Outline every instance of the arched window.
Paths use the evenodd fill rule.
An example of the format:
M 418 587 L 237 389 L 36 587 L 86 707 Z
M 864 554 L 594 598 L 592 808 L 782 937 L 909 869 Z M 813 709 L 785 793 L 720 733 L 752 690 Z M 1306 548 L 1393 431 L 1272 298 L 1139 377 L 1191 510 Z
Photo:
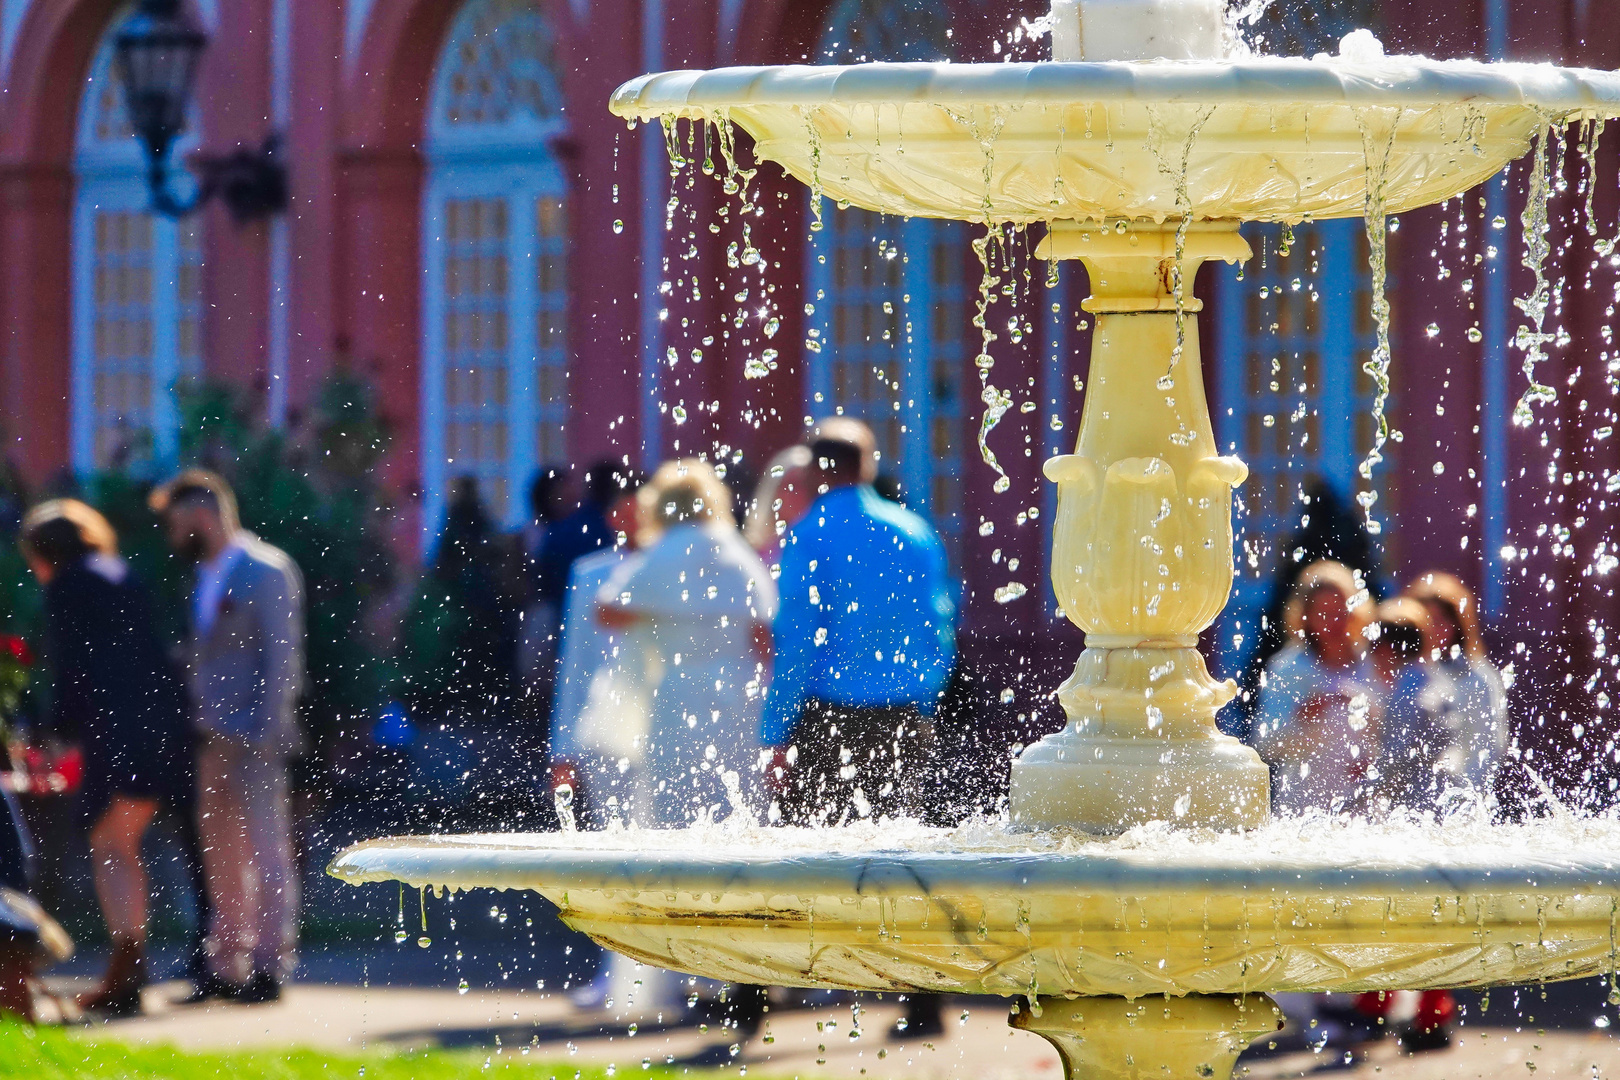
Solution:
M 180 422 L 174 393 L 181 380 L 202 374 L 201 223 L 195 216 L 178 222 L 148 213 L 143 151 L 128 126 L 112 64 L 111 28 L 94 56 L 80 109 L 75 156 L 76 189 L 73 228 L 72 456 L 74 468 L 82 472 L 113 467 L 156 469 L 175 459 Z M 196 123 L 174 152 L 178 158 L 196 147 Z
M 874 428 L 881 455 L 880 470 L 900 478 L 908 504 L 930 516 L 952 547 L 961 527 L 962 376 L 975 345 L 964 341 L 964 315 L 970 297 L 963 277 L 970 239 L 962 224 L 917 218 L 904 219 L 853 208 L 840 210 L 823 204 L 823 227 L 809 243 L 807 279 L 814 309 L 807 355 L 807 415 L 836 413 L 861 417 Z M 943 60 L 950 56 L 947 15 L 932 0 L 841 0 L 830 15 L 815 58 L 828 63 Z
M 471 0 L 456 17 L 438 62 L 428 117 L 426 147 L 430 170 L 424 205 L 424 309 L 423 420 L 425 528 L 437 529 L 448 484 L 460 476 L 474 477 L 492 517 L 507 524 L 518 524 L 526 513 L 520 493 L 537 464 L 564 458 L 567 405 L 567 195 L 564 175 L 550 147 L 563 130 L 561 91 L 553 59 L 555 38 L 536 0 Z

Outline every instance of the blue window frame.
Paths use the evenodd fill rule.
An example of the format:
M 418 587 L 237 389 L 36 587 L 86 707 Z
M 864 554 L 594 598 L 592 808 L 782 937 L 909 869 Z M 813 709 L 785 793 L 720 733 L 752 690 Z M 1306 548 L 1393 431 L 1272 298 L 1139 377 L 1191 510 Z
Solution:
M 1235 671 L 1255 644 L 1258 619 L 1268 600 L 1278 547 L 1299 523 L 1301 486 L 1308 475 L 1320 476 L 1351 506 L 1354 493 L 1365 486 L 1357 470 L 1373 440 L 1373 385 L 1362 369 L 1376 346 L 1365 230 L 1359 218 L 1295 226 L 1289 251 L 1282 253 L 1280 227 L 1257 228 L 1247 234 L 1257 253 L 1237 280 L 1235 271 L 1226 269 L 1218 327 L 1219 352 L 1217 434 L 1224 451 L 1237 453 L 1249 465 L 1250 477 L 1241 489 L 1235 554 L 1238 576 L 1219 639 L 1224 668 Z M 1389 470 L 1386 464 L 1375 477 L 1375 491 Z M 1389 512 L 1380 499 L 1380 517 Z
M 140 146 L 129 128 L 112 70 L 112 33 L 109 29 L 94 56 L 80 107 L 74 163 L 76 183 L 72 230 L 71 454 L 73 467 L 81 473 L 116 467 L 151 473 L 167 467 L 177 457 L 180 420 L 175 391 L 181 381 L 202 374 L 202 235 L 198 217 L 178 222 L 149 214 L 144 162 Z M 195 124 L 175 152 L 178 157 L 196 148 Z
M 806 275 L 813 307 L 806 343 L 806 413 L 812 417 L 833 413 L 860 417 L 873 427 L 881 456 L 880 469 L 900 479 L 908 504 L 930 516 L 954 552 L 961 529 L 963 374 L 975 346 L 963 340 L 969 294 L 964 272 L 970 249 L 969 233 L 962 223 L 898 217 L 823 205 L 823 229 L 811 234 Z M 843 0 L 834 9 L 824 31 L 817 58 L 829 62 L 945 59 L 948 55 L 947 22 L 938 5 L 915 0 Z
M 528 0 L 472 0 L 457 16 L 440 55 L 430 105 L 426 148 L 430 171 L 424 199 L 423 527 L 431 533 L 439 527 L 448 485 L 459 477 L 473 476 L 493 518 L 508 525 L 521 524 L 527 512 L 520 494 L 538 464 L 566 457 L 568 185 L 550 146 L 565 130 L 553 50 L 555 39 L 538 3 Z

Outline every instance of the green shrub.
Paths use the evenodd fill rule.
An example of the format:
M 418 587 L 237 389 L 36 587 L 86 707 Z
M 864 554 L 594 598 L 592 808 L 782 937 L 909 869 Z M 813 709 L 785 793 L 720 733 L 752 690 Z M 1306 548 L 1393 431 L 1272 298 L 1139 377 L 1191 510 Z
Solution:
M 303 572 L 306 588 L 308 690 L 302 707 L 306 728 L 319 744 L 338 732 L 347 722 L 372 714 L 381 699 L 386 675 L 365 621 L 368 613 L 393 587 L 395 564 L 386 536 L 391 505 L 386 504 L 375 471 L 389 437 L 376 415 L 368 386 L 349 375 L 330 377 L 303 421 L 286 433 L 252 423 L 241 392 L 222 384 L 204 384 L 182 393 L 182 462 L 220 471 L 235 487 L 244 525 L 291 556 Z M 155 519 L 140 531 L 162 545 Z

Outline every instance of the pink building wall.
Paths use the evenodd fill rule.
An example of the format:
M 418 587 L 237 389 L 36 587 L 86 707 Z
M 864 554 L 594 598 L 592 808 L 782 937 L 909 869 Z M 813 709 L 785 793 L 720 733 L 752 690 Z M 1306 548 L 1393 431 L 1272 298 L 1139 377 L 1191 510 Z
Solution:
M 291 172 L 287 401 L 293 412 L 312 398 L 325 374 L 342 364 L 372 380 L 395 437 L 385 472 L 402 513 L 401 537 L 417 536 L 422 319 L 421 210 L 425 171 L 422 143 L 433 65 L 458 5 L 448 0 L 378 0 L 350 39 L 350 0 L 282 0 L 290 5 L 292 76 L 286 146 Z M 0 429 L 8 454 L 32 482 L 45 482 L 68 465 L 71 161 L 79 92 L 94 47 L 117 7 L 115 0 L 30 0 L 6 68 L 0 115 Z M 590 0 L 583 24 L 568 0 L 543 0 L 559 39 L 570 130 L 557 152 L 571 173 L 570 448 L 573 461 L 642 454 L 642 131 L 630 132 L 604 108 L 612 88 L 643 70 L 645 0 Z M 1387 565 L 1397 580 L 1437 565 L 1483 583 L 1484 519 L 1461 508 L 1483 505 L 1482 348 L 1466 340 L 1470 319 L 1453 282 L 1435 281 L 1432 256 L 1442 212 L 1406 214 L 1399 239 L 1396 375 L 1403 442 L 1391 458 L 1400 480 Z M 1024 674 L 1017 703 L 1005 710 L 987 700 L 986 724 L 1015 725 L 1079 650 L 1078 633 L 1050 621 L 1039 590 L 1009 606 L 988 601 L 1008 572 L 989 560 L 992 548 L 1020 559 L 1027 582 L 1044 563 L 1049 518 L 984 539 L 973 528 L 983 507 L 1005 521 L 1017 507 L 1042 505 L 1042 411 L 1008 415 L 995 438 L 1014 488 L 996 496 L 983 466 L 965 470 L 965 651 L 994 673 L 992 691 Z M 756 459 L 798 437 L 803 411 L 804 197 L 768 165 L 760 171 L 760 200 L 772 211 L 755 225 L 782 321 L 780 369 L 768 380 L 741 380 L 741 348 L 708 347 L 703 365 L 679 364 L 664 394 L 719 405 L 678 428 L 662 425 L 663 450 L 728 444 Z M 1494 622 L 1497 641 L 1535 684 L 1519 722 L 1549 757 L 1572 756 L 1571 716 L 1594 711 L 1586 681 L 1599 667 L 1587 623 L 1617 621 L 1610 580 L 1580 576 L 1597 541 L 1616 535 L 1617 508 L 1592 505 L 1576 546 L 1581 558 L 1552 555 L 1545 541 L 1528 561 L 1515 563 Z M 1534 481 L 1557 453 L 1560 471 L 1599 473 L 1620 466 L 1616 440 L 1593 441 L 1596 411 L 1612 407 L 1602 328 L 1611 324 L 1612 274 L 1582 285 L 1593 242 L 1580 230 L 1556 265 L 1570 278 L 1562 321 L 1574 340 L 1547 363 L 1561 396 L 1534 428 L 1508 435 L 1504 512 L 1512 543 L 1535 548 L 1538 525 L 1569 518 L 1568 490 Z M 272 299 L 269 225 L 233 226 L 218 207 L 208 210 L 206 357 L 212 373 L 263 390 L 269 375 Z M 718 0 L 663 0 L 663 67 L 801 61 L 809 52 L 832 0 L 752 0 L 726 35 Z M 259 143 L 273 110 L 272 34 L 277 0 L 223 1 L 198 93 L 210 151 Z M 1620 8 L 1593 0 L 1510 0 L 1508 44 L 1511 57 L 1620 67 Z M 1478 56 L 1486 45 L 1487 0 L 1386 0 L 1384 36 L 1391 50 Z M 724 288 L 707 287 L 703 301 L 672 298 L 665 340 L 684 356 L 729 309 Z M 983 41 L 1045 5 L 1036 0 L 996 7 L 952 2 L 958 42 Z M 998 381 L 1039 378 L 1041 344 L 1014 347 L 1003 338 L 996 349 Z M 734 233 L 700 237 L 700 255 L 682 271 L 734 286 L 723 254 Z M 1514 200 L 1502 241 L 1511 272 L 1508 295 L 1525 294 Z M 968 372 L 960 446 L 975 441 L 977 383 Z M 1618 196 L 1611 181 L 1598 192 L 1599 217 L 1613 236 Z M 1214 346 L 1218 301 L 1201 318 L 1208 365 L 1221 362 Z M 1071 335 L 1070 373 L 1085 376 L 1084 333 Z M 693 197 L 702 221 L 719 193 L 711 186 Z M 1508 352 L 1510 396 L 1519 394 L 1518 353 Z M 1068 439 L 1077 427 L 1080 395 L 1070 393 Z M 1617 166 L 1612 138 L 1602 154 L 1609 181 Z M 1473 207 L 1474 236 L 1492 231 Z M 1084 285 L 1072 282 L 1066 304 L 1072 311 Z

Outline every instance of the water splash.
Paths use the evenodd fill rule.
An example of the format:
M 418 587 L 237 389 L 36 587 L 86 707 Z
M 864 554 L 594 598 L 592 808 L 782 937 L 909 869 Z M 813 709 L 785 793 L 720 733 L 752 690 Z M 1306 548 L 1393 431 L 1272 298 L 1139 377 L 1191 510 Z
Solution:
M 1005 585 L 998 588 L 994 591 L 994 599 L 999 604 L 1007 604 L 1024 596 L 1027 592 L 1027 586 L 1017 581 L 1010 581 Z
M 1149 131 L 1148 145 L 1155 159 L 1158 169 L 1173 185 L 1179 220 L 1175 235 L 1175 251 L 1171 271 L 1171 284 L 1175 306 L 1176 336 L 1169 369 L 1159 381 L 1159 389 L 1168 390 L 1174 387 L 1174 373 L 1184 353 L 1186 336 L 1185 288 L 1183 278 L 1183 264 L 1187 234 L 1193 221 L 1193 206 L 1190 198 L 1188 180 L 1191 153 L 1202 128 L 1217 109 L 1212 105 L 1195 109 L 1193 119 L 1180 146 L 1179 158 L 1173 161 L 1165 159 L 1165 143 L 1168 132 L 1159 107 L 1150 105 L 1148 109 Z
M 985 235 L 972 241 L 972 246 L 982 269 L 973 324 L 981 333 L 981 350 L 974 360 L 982 386 L 981 400 L 985 407 L 978 430 L 977 443 L 982 458 L 998 475 L 992 487 L 998 494 L 1010 489 L 1010 479 L 989 444 L 989 436 L 1014 403 L 1011 393 L 997 388 L 989 379 L 995 361 L 989 349 L 998 336 L 990 327 L 989 312 L 1002 279 L 993 271 L 993 255 L 1001 236 L 999 226 L 987 222 Z
M 823 195 L 823 188 L 821 180 L 822 146 L 820 132 L 816 122 L 816 108 L 801 108 L 800 111 L 806 123 L 808 147 L 811 166 L 810 201 L 813 218 L 809 228 L 813 232 L 821 232 L 824 226 L 822 203 Z
M 1010 261 L 1010 249 L 1003 238 L 1000 224 L 994 218 L 993 191 L 995 143 L 1007 118 L 1007 112 L 998 106 L 990 109 L 988 126 L 982 125 L 972 110 L 960 113 L 948 108 L 944 110 L 956 124 L 966 128 L 981 150 L 983 191 L 981 209 L 985 235 L 973 241 L 973 249 L 982 269 L 973 324 L 980 332 L 981 348 L 974 360 L 982 386 L 980 398 L 985 407 L 979 427 L 977 442 L 982 460 L 998 474 L 992 488 L 997 494 L 1010 490 L 1011 481 L 988 442 L 990 435 L 1013 404 L 1012 393 L 997 388 L 989 379 L 995 363 L 990 347 L 999 337 L 990 327 L 989 314 L 1003 279 L 995 274 L 992 265 L 997 248 L 1002 249 L 1004 260 Z
M 1537 368 L 1546 357 L 1545 346 L 1556 337 L 1545 331 L 1545 321 L 1552 293 L 1544 266 L 1550 253 L 1550 223 L 1548 219 L 1549 184 L 1547 144 L 1554 129 L 1549 122 L 1541 127 L 1535 140 L 1532 167 L 1525 207 L 1521 215 L 1524 249 L 1520 263 L 1533 272 L 1534 284 L 1528 296 L 1514 299 L 1513 303 L 1530 322 L 1519 327 L 1514 345 L 1526 354 L 1521 368 L 1529 384 L 1514 407 L 1513 421 L 1516 426 L 1529 427 L 1534 421 L 1533 407 L 1537 403 L 1549 404 L 1556 400 L 1557 390 L 1538 381 Z
M 558 785 L 554 791 L 554 804 L 562 831 L 570 833 L 577 831 L 577 824 L 573 807 L 574 799 L 574 792 L 571 784 L 563 783 Z
M 1392 435 L 1385 409 L 1390 390 L 1391 343 L 1390 336 L 1391 311 L 1387 294 L 1388 229 L 1386 203 L 1388 172 L 1396 131 L 1404 109 L 1357 109 L 1355 115 L 1362 137 L 1366 169 L 1365 226 L 1368 239 L 1372 313 L 1376 327 L 1376 346 L 1363 368 L 1374 383 L 1375 394 L 1372 414 L 1375 422 L 1374 441 L 1357 470 L 1370 485 L 1355 496 L 1363 509 L 1369 534 L 1379 535 L 1382 525 L 1373 517 L 1372 508 L 1378 495 L 1371 487 L 1374 470 L 1383 460 L 1383 449 Z
M 1598 155 L 1600 140 L 1606 126 L 1606 120 L 1598 119 L 1594 121 L 1581 121 L 1578 138 L 1578 149 L 1585 166 L 1583 177 L 1584 193 L 1584 211 L 1586 227 L 1589 236 L 1599 238 L 1594 202 L 1599 179 Z M 1608 255 L 1604 249 L 1604 242 L 1600 240 L 1597 246 L 1600 255 Z M 1608 244 L 1612 251 L 1612 241 Z
M 743 330 L 752 315 L 757 314 L 759 327 L 739 342 L 747 351 L 743 375 L 749 379 L 765 378 L 777 369 L 778 351 L 752 335 L 763 334 L 765 339 L 773 338 L 780 328 L 780 320 L 766 278 L 769 261 L 755 245 L 752 238 L 753 219 L 761 214 L 754 185 L 758 167 L 743 167 L 740 161 L 734 125 L 728 109 L 717 109 L 711 122 L 715 127 L 722 161 L 721 186 L 726 195 L 736 197 L 736 220 L 740 224 L 741 239 L 728 246 L 727 265 L 743 270 L 757 269 L 757 295 L 760 305 L 756 313 L 749 310 L 750 291 L 746 286 L 732 297 L 738 306 L 732 319 L 732 329 Z M 722 207 L 719 213 L 724 219 L 727 207 Z M 718 232 L 718 227 L 711 224 L 711 230 Z
M 665 231 L 673 231 L 675 213 L 679 206 L 679 198 L 673 191 L 682 171 L 689 163 L 681 149 L 678 125 L 678 117 L 672 114 L 664 114 L 660 119 L 665 138 L 666 151 L 670 165 L 671 193 L 666 204 L 666 214 Z

